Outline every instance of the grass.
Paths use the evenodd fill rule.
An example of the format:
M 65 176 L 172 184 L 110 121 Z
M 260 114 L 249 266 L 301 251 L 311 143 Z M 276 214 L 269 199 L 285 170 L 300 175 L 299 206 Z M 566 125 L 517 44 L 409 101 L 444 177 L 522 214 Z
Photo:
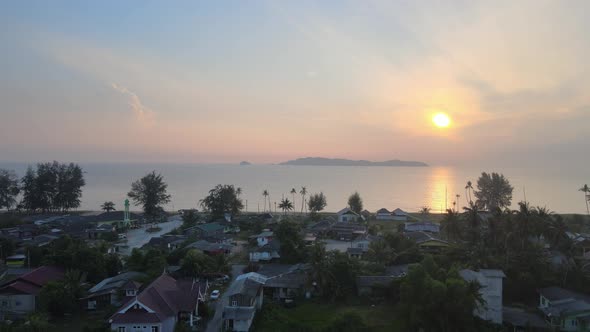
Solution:
M 256 321 L 254 331 L 258 332 L 283 331 L 321 330 L 329 327 L 336 318 L 349 313 L 353 312 L 359 315 L 368 327 L 367 331 L 400 331 L 395 320 L 392 316 L 394 310 L 392 306 L 386 305 L 377 305 L 373 306 L 365 305 L 350 305 L 309 301 L 307 302 L 301 302 L 294 308 L 285 308 L 281 306 L 273 304 L 266 304 L 262 311 L 257 315 L 261 318 Z M 297 322 L 297 327 L 293 327 L 293 322 Z

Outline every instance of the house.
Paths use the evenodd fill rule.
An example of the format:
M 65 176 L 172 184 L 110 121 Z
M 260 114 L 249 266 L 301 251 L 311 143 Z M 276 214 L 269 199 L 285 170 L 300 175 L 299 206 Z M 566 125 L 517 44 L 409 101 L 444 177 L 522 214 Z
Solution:
M 185 229 L 184 234 L 191 235 L 195 234 L 200 237 L 207 237 L 212 236 L 218 234 L 223 234 L 229 231 L 228 227 L 217 222 L 210 223 L 202 224 Z
M 502 324 L 503 320 L 502 292 L 503 280 L 506 277 L 502 270 L 486 269 L 481 269 L 477 271 L 466 269 L 459 271 L 459 273 L 464 280 L 471 282 L 475 282 L 479 283 L 481 287 L 479 291 L 484 303 L 479 305 L 475 310 L 474 314 L 484 320 L 490 321 L 496 324 Z
M 503 306 L 503 324 L 509 328 L 509 331 L 517 332 L 534 331 L 551 331 L 549 324 L 540 316 L 536 313 L 528 312 L 521 308 L 509 307 Z
M 345 223 L 342 222 L 338 223 L 334 223 L 331 227 L 330 232 L 334 234 L 338 240 L 349 241 L 357 237 L 366 235 L 367 233 L 366 227 L 363 225 L 352 223 Z
M 395 265 L 386 267 L 385 271 L 382 275 L 372 276 L 358 276 L 356 280 L 357 288 L 357 292 L 359 296 L 372 295 L 376 290 L 378 294 L 383 294 L 382 289 L 390 286 L 393 281 L 406 276 L 408 272 L 409 266 L 408 264 L 404 264 L 400 265 Z
M 276 240 L 272 240 L 265 245 L 254 250 L 249 253 L 250 262 L 269 261 L 280 258 L 280 241 L 275 239 Z
M 229 244 L 219 243 L 215 243 L 204 240 L 200 240 L 186 246 L 187 249 L 196 249 L 208 255 L 214 256 L 220 254 L 229 254 L 233 248 L 233 245 Z
M 563 331 L 588 331 L 590 328 L 590 296 L 558 287 L 547 287 L 539 290 L 539 308 L 544 315 L 545 319 L 551 327 Z
M 255 239 L 258 246 L 261 247 L 267 244 L 271 241 L 273 240 L 274 234 L 272 231 L 266 230 L 262 230 L 264 231 L 259 234 L 248 237 L 252 240 Z
M 361 215 L 365 220 L 369 220 L 372 216 L 372 213 L 369 211 L 365 209 L 366 210 L 361 211 Z
M 292 265 L 284 264 L 266 264 L 261 266 L 257 273 L 267 278 L 263 286 L 264 288 L 264 295 L 276 300 L 281 300 L 294 297 L 304 292 L 308 277 L 307 266 L 303 264 L 296 264 Z
M 114 224 L 109 224 L 105 223 L 105 224 L 98 225 L 97 227 L 89 229 L 86 230 L 88 240 L 89 239 L 97 239 L 102 238 L 103 234 L 108 235 L 113 234 L 116 232 L 116 228 Z
M 0 285 L 0 307 L 1 305 L 0 315 L 2 320 L 17 318 L 21 317 L 38 309 L 38 296 L 43 286 L 49 282 L 59 280 L 64 277 L 64 272 L 61 268 L 50 266 L 42 266 L 28 273 L 24 274 L 17 278 L 6 282 Z
M 122 273 L 116 276 L 104 279 L 93 287 L 88 290 L 88 296 L 82 299 L 81 302 L 83 307 L 88 310 L 102 309 L 107 308 L 111 305 L 120 305 L 120 302 L 127 302 L 130 297 L 136 296 L 141 284 L 135 280 L 148 277 L 143 273 L 130 271 L 132 272 L 128 272 Z
M 337 221 L 340 222 L 356 222 L 360 220 L 361 216 L 353 211 L 349 208 L 345 208 L 337 212 Z
M 173 332 L 177 323 L 185 320 L 192 328 L 197 320 L 198 306 L 199 301 L 203 301 L 206 290 L 205 286 L 193 280 L 183 279 L 177 280 L 168 275 L 163 274 L 154 281 L 136 296 L 131 298 L 108 319 L 111 330 L 118 332 Z
M 449 247 L 449 243 L 447 241 L 440 239 L 434 234 L 427 232 L 419 231 L 414 232 L 405 232 L 404 235 L 409 239 L 414 240 L 420 249 L 424 251 L 428 251 L 432 252 L 435 251 L 439 251 L 444 248 Z
M 393 216 L 390 211 L 385 208 L 382 208 L 378 210 L 375 215 L 376 216 L 376 220 L 386 221 L 390 221 L 393 220 Z
M 309 225 L 308 224 L 307 231 L 308 232 L 313 234 L 316 236 L 325 236 L 331 229 L 333 222 L 328 219 L 324 219 L 320 221 Z
M 24 242 L 25 245 L 28 246 L 42 247 L 47 245 L 51 243 L 53 241 L 59 238 L 59 236 L 47 234 L 40 234 L 42 235 L 35 236 L 32 240 Z
M 440 231 L 440 226 L 438 223 L 426 222 L 406 222 L 404 225 L 404 231 L 407 232 L 422 232 L 439 233 Z
M 371 242 L 377 241 L 381 239 L 381 237 L 368 234 L 366 234 L 351 242 L 351 247 L 347 248 L 347 253 L 350 258 L 361 258 L 369 250 L 369 246 Z
M 183 235 L 176 235 L 167 234 L 157 237 L 152 237 L 148 243 L 143 246 L 146 247 L 150 247 L 158 249 L 167 250 L 171 250 L 169 251 L 175 250 L 181 247 L 184 242 L 186 241 L 187 237 Z
M 392 220 L 397 221 L 407 221 L 408 217 L 408 214 L 404 211 L 399 208 L 396 208 L 396 209 L 392 211 Z
M 224 330 L 235 331 L 240 332 L 249 330 L 254 318 L 256 311 L 262 307 L 264 290 L 263 285 L 266 280 L 265 277 L 256 273 L 247 273 L 237 277 L 226 293 L 228 297 L 228 304 L 223 309 L 223 322 Z

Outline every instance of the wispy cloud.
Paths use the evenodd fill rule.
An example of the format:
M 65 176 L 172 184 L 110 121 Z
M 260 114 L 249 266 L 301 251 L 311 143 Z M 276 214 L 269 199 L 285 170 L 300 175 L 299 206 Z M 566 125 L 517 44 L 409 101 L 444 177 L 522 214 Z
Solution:
M 117 91 L 127 96 L 128 96 L 128 103 L 134 115 L 139 122 L 143 125 L 149 126 L 153 126 L 155 122 L 155 115 L 154 111 L 145 106 L 141 101 L 137 94 L 131 91 L 127 88 L 119 85 L 115 83 L 111 83 L 111 87 Z

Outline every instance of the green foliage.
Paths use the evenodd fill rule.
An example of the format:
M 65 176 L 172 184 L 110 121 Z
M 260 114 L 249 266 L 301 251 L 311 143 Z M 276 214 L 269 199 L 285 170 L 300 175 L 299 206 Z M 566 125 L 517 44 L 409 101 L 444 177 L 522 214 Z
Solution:
M 492 211 L 499 208 L 502 209 L 510 206 L 512 199 L 513 188 L 503 174 L 493 173 L 490 174 L 483 172 L 477 182 L 477 189 L 474 193 L 477 200 L 476 202 L 477 206 Z
M 294 209 L 294 205 L 293 204 L 288 198 L 283 198 L 280 203 L 279 206 L 280 209 L 285 213 Z
M 126 262 L 126 266 L 128 270 L 134 271 L 143 272 L 147 274 L 152 277 L 155 277 L 161 275 L 167 266 L 167 258 L 165 253 L 158 249 L 150 248 L 145 252 L 136 248 L 132 250 L 131 255 L 127 257 Z
M 196 226 L 200 219 L 199 215 L 193 210 L 188 210 L 183 213 L 182 218 L 183 224 L 182 222 L 181 229 L 183 230 L 187 229 L 191 227 Z
M 472 314 L 478 303 L 482 301 L 479 295 L 479 285 L 465 282 L 458 274 L 456 270 L 443 270 L 438 267 L 431 257 L 426 257 L 421 264 L 412 265 L 407 276 L 402 281 L 400 291 L 400 300 L 397 310 L 406 331 L 417 331 L 422 330 L 427 332 L 434 331 L 450 332 L 455 331 L 476 331 L 477 321 Z
M 72 163 L 68 164 L 61 164 L 56 161 L 52 163 L 43 163 L 37 164 L 36 171 L 30 166 L 22 179 L 23 201 L 24 208 L 31 211 L 40 210 L 44 212 L 51 211 L 66 211 L 80 206 L 80 200 L 82 193 L 82 188 L 85 184 L 82 168 L 76 164 Z
M 79 308 L 78 303 L 78 299 L 83 296 L 83 293 L 80 284 L 83 280 L 83 276 L 80 271 L 70 270 L 66 272 L 63 280 L 59 281 L 53 281 L 46 284 L 42 289 L 39 297 L 42 308 L 52 316 L 55 317 L 61 317 L 65 314 L 71 314 L 77 312 Z
M 212 258 L 194 249 L 187 252 L 182 262 L 181 268 L 184 275 L 188 277 L 196 277 L 203 274 L 207 271 L 213 271 L 213 262 Z
M 348 199 L 348 205 L 351 210 L 356 213 L 360 215 L 363 209 L 363 201 L 358 192 L 354 192 Z
M 282 263 L 291 264 L 301 262 L 305 259 L 305 245 L 299 224 L 288 220 L 280 223 L 278 227 L 274 230 L 275 238 L 280 241 L 281 246 L 280 250 L 281 260 Z
M 317 213 L 321 211 L 326 207 L 327 203 L 327 201 L 325 196 L 322 191 L 321 193 L 312 194 L 309 198 L 308 203 L 308 207 L 311 213 Z
M 224 217 L 224 213 L 230 213 L 233 215 L 237 215 L 244 207 L 241 198 L 240 198 L 234 185 L 223 185 L 219 184 L 214 188 L 210 190 L 208 196 L 201 200 L 200 203 L 201 207 L 212 214 L 212 219 Z
M 3 169 L 0 169 L 0 209 L 5 209 L 9 210 L 16 205 L 16 199 L 20 191 L 19 182 L 18 178 L 15 172 Z
M 322 331 L 329 332 L 354 332 L 368 330 L 367 325 L 359 314 L 355 312 L 348 312 L 350 313 L 342 314 L 333 320 L 331 325 Z
M 151 219 L 154 220 L 162 214 L 163 210 L 161 206 L 170 202 L 171 195 L 167 194 L 167 185 L 164 181 L 162 175 L 153 171 L 140 179 L 132 183 L 132 188 L 128 195 L 136 205 L 141 205 L 146 216 Z

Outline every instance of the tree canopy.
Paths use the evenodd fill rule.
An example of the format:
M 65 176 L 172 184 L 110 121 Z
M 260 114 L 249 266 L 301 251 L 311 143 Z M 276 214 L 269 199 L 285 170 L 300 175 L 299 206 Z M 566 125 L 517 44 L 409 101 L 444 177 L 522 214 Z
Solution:
M 512 199 L 513 188 L 503 174 L 493 173 L 490 174 L 483 172 L 477 181 L 477 189 L 474 193 L 476 199 L 476 204 L 478 207 L 487 209 L 491 211 L 498 208 L 502 209 L 510 206 Z
M 171 195 L 167 193 L 167 185 L 164 181 L 162 175 L 153 171 L 140 179 L 132 183 L 132 188 L 128 195 L 136 205 L 141 205 L 146 216 L 151 219 L 154 219 L 162 213 L 162 205 L 166 204 L 170 202 Z
M 214 188 L 210 190 L 208 196 L 201 200 L 200 204 L 202 208 L 211 213 L 213 218 L 219 218 L 223 217 L 225 213 L 230 213 L 233 215 L 238 215 L 244 206 L 240 198 L 234 185 L 223 185 L 219 184 Z
M 0 209 L 7 208 L 5 209 L 9 210 L 16 205 L 16 199 L 20 191 L 19 182 L 17 175 L 12 171 L 0 169 Z
M 355 191 L 348 199 L 348 205 L 351 210 L 356 213 L 359 214 L 362 212 L 363 208 L 363 201 L 359 193 Z
M 326 197 L 322 192 L 314 194 L 312 194 L 309 198 L 308 202 L 308 206 L 309 210 L 313 213 L 316 213 L 321 211 L 326 207 L 327 203 Z

